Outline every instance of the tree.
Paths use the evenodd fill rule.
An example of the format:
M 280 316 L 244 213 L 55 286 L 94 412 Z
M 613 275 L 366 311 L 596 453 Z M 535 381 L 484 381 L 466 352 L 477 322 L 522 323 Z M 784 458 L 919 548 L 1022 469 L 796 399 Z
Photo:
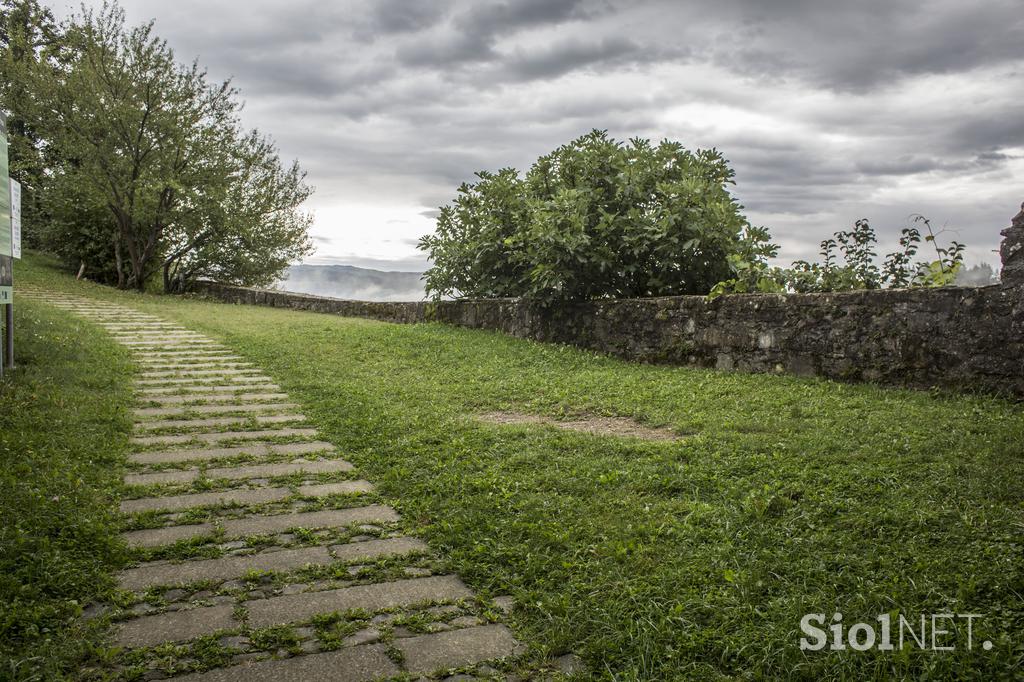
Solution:
M 264 286 L 272 283 L 289 264 L 311 252 L 312 248 L 307 232 L 312 218 L 298 209 L 313 191 L 304 182 L 305 175 L 296 162 L 287 168 L 282 166 L 274 144 L 254 131 L 234 141 L 232 150 L 235 167 L 223 195 L 207 196 L 190 220 L 182 220 L 173 232 L 163 264 L 164 291 L 183 291 L 200 276 L 246 286 Z
M 59 151 L 59 162 L 50 169 L 52 180 L 48 197 L 54 217 L 47 244 L 73 265 L 88 262 L 91 276 L 141 289 L 159 272 L 166 291 L 180 291 L 199 276 L 212 276 L 242 284 L 265 284 L 279 276 L 289 262 L 309 252 L 309 218 L 299 207 L 311 192 L 298 165 L 283 166 L 272 142 L 256 132 L 242 132 L 237 115 L 242 106 L 230 82 L 212 83 L 196 63 L 180 65 L 168 45 L 154 34 L 152 23 L 129 29 L 117 4 L 105 4 L 98 13 L 86 9 L 63 27 L 64 57 L 59 68 L 34 70 L 32 85 L 41 102 L 36 119 L 49 147 Z
M 10 175 L 22 185 L 22 220 L 26 245 L 36 247 L 41 244 L 42 230 L 49 217 L 43 207 L 43 198 L 48 183 L 47 168 L 52 165 L 54 150 L 46 145 L 34 122 L 38 101 L 31 84 L 31 75 L 38 69 L 55 67 L 62 52 L 62 37 L 51 11 L 34 0 L 3 0 L 0 4 L 0 106 L 8 113 L 9 163 Z
M 142 289 L 157 265 L 166 230 L 196 200 L 194 195 L 222 182 L 230 171 L 229 147 L 235 133 L 237 104 L 229 84 L 210 85 L 198 65 L 179 67 L 166 43 L 153 35 L 152 23 L 126 31 L 122 9 L 106 4 L 98 14 L 88 10 L 74 20 L 65 35 L 74 56 L 65 70 L 39 72 L 37 82 L 46 109 L 40 121 L 46 127 L 45 133 L 66 160 L 55 176 L 55 183 L 69 183 L 82 188 L 85 211 L 106 205 L 110 212 L 114 229 L 110 235 L 118 285 Z
M 478 182 L 462 184 L 453 203 L 441 209 L 435 234 L 422 237 L 419 248 L 427 251 L 434 265 L 426 272 L 427 290 L 435 296 L 522 297 L 544 302 L 612 297 L 631 297 L 704 293 L 731 273 L 729 256 L 740 248 L 749 224 L 728 189 L 735 175 L 717 150 L 688 151 L 676 142 L 664 141 L 657 145 L 639 138 L 623 144 L 596 130 L 540 158 L 523 177 L 514 169 L 477 173 Z

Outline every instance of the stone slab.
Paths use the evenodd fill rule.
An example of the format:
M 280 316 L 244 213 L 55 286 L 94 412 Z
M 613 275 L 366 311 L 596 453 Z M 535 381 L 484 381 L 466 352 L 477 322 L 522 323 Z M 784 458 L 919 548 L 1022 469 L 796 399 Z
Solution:
M 290 491 L 283 488 L 261 488 L 257 489 L 236 489 L 183 495 L 143 498 L 121 501 L 120 512 L 128 514 L 154 510 L 165 510 L 172 511 L 198 507 L 226 504 L 262 504 L 281 500 L 290 496 Z
M 129 330 L 108 330 L 108 334 L 117 341 L 125 345 L 134 345 L 134 342 L 159 342 L 176 345 L 187 342 L 205 344 L 210 342 L 200 335 L 182 331 L 161 330 L 157 331 Z
M 277 437 L 293 437 L 300 436 L 311 437 L 317 435 L 317 428 L 283 428 L 277 429 L 242 431 L 229 431 L 208 433 L 137 437 L 131 439 L 132 443 L 138 445 L 165 445 L 187 443 L 192 441 L 215 442 L 226 440 L 239 440 L 248 439 L 253 440 Z
M 129 473 L 124 476 L 124 484 L 131 486 L 153 485 L 164 484 L 189 483 L 199 479 L 199 469 L 186 469 L 184 470 L 177 470 L 148 473 Z
M 137 359 L 162 359 L 166 360 L 182 358 L 210 358 L 214 359 L 234 355 L 232 350 L 225 348 L 220 349 L 202 349 L 180 350 L 161 350 L 133 349 L 133 357 Z
M 156 339 L 126 339 L 119 342 L 127 346 L 150 346 L 155 345 L 160 346 L 177 345 L 181 345 L 181 339 L 158 338 Z M 188 338 L 188 345 L 198 343 L 205 346 L 217 342 L 212 339 L 208 339 L 204 337 Z
M 404 536 L 399 537 L 353 542 L 331 546 L 330 549 L 336 560 L 345 562 L 366 561 L 384 557 L 400 556 L 409 554 L 429 552 L 429 547 L 419 539 Z
M 383 505 L 370 505 L 361 507 L 273 515 L 253 516 L 237 519 L 223 519 L 220 524 L 227 537 L 235 537 L 282 532 L 294 528 L 312 529 L 342 527 L 357 523 L 388 523 L 398 521 L 400 516 L 391 507 Z
M 249 555 L 224 557 L 216 559 L 186 561 L 179 563 L 163 563 L 124 570 L 119 573 L 118 582 L 121 589 L 139 592 L 155 586 L 185 585 L 202 580 L 220 581 L 238 577 L 250 571 L 292 571 L 310 564 L 330 564 L 332 559 L 326 547 L 318 546 Z
M 181 540 L 210 535 L 214 532 L 215 528 L 213 524 L 189 524 L 191 525 L 170 526 L 161 528 L 140 530 L 124 532 L 120 535 L 130 547 L 155 547 L 172 544 Z
M 149 400 L 156 396 L 189 394 L 196 393 L 205 393 L 222 394 L 256 390 L 279 391 L 281 387 L 272 383 L 251 383 L 247 384 L 224 384 L 202 385 L 191 385 L 151 388 L 140 388 L 138 392 L 142 400 Z
M 242 375 L 229 377 L 225 379 L 217 376 L 203 377 L 171 377 L 160 379 L 137 379 L 135 383 L 141 387 L 156 386 L 188 385 L 197 387 L 218 385 L 220 383 L 264 383 L 272 380 L 264 376 L 246 376 Z
M 352 464 L 344 460 L 338 459 L 334 460 L 322 460 L 303 462 L 292 462 L 245 466 L 212 468 L 205 471 L 205 478 L 216 479 L 222 478 L 233 480 L 240 480 L 250 478 L 267 478 L 277 476 L 285 476 L 303 472 L 311 474 L 347 472 L 353 469 Z
M 252 515 L 236 519 L 223 519 L 218 523 L 226 539 L 282 532 L 295 528 L 315 529 L 343 527 L 358 523 L 391 523 L 399 520 L 399 515 L 391 507 L 383 505 L 370 505 L 361 507 L 262 516 Z M 210 535 L 216 530 L 214 524 L 192 524 L 126 532 L 120 535 L 132 547 L 154 547 L 171 544 L 180 540 Z
M 183 367 L 177 370 L 144 370 L 139 374 L 143 379 L 164 378 L 178 378 L 183 375 L 194 376 L 220 376 L 243 375 L 251 374 L 259 371 L 258 368 L 220 369 L 199 369 L 191 370 L 186 367 Z
M 374 488 L 373 484 L 362 480 L 357 480 L 353 481 L 344 481 L 332 483 L 299 486 L 298 491 L 301 496 L 308 497 L 322 497 L 337 494 L 358 494 L 372 492 Z
M 248 624 L 252 627 L 267 627 L 273 625 L 305 621 L 318 614 L 326 614 L 353 609 L 372 611 L 412 605 L 424 602 L 449 601 L 470 598 L 473 593 L 455 576 L 434 576 L 426 578 L 411 579 L 357 586 L 317 592 L 309 592 L 252 601 L 246 604 L 248 611 Z
M 243 417 L 202 418 L 178 420 L 163 420 L 140 422 L 136 422 L 134 426 L 136 430 L 145 432 L 164 428 L 187 429 L 195 429 L 233 425 L 244 426 L 251 420 L 259 424 L 271 424 L 297 422 L 307 422 L 307 416 L 300 414 L 277 414 L 275 415 L 254 415 Z
M 140 396 L 140 402 L 153 403 L 164 405 L 219 403 L 237 401 L 247 402 L 284 400 L 289 397 L 284 393 L 259 393 L 229 394 L 217 393 L 209 394 L 197 393 L 188 395 L 170 395 Z
M 352 647 L 324 653 L 310 654 L 281 660 L 249 661 L 236 666 L 173 678 L 177 682 L 365 682 L 397 676 L 402 671 L 387 657 L 384 645 L 373 645 Z
M 173 323 L 165 322 L 147 322 L 139 324 L 123 322 L 101 322 L 100 325 L 106 328 L 133 328 L 156 329 L 165 329 L 182 330 L 183 328 Z
M 226 360 L 222 362 L 210 362 L 206 361 L 186 362 L 176 362 L 172 363 L 162 362 L 153 362 L 149 360 L 139 360 L 140 364 L 143 365 L 146 371 L 167 371 L 181 368 L 190 369 L 230 368 L 235 369 L 239 368 L 252 367 L 250 362 L 238 360 Z
M 119 329 L 111 329 L 111 336 L 124 336 L 145 338 L 151 336 L 173 338 L 179 338 L 188 340 L 200 338 L 208 338 L 201 334 L 181 327 L 152 326 L 140 327 L 136 325 L 134 328 Z
M 123 623 L 117 626 L 115 639 L 118 645 L 125 647 L 139 647 L 152 646 L 166 642 L 178 642 L 209 634 L 221 630 L 237 628 L 239 624 L 231 617 L 235 608 L 231 605 L 204 607 L 140 617 Z
M 395 639 L 393 644 L 403 655 L 405 666 L 411 673 L 428 674 L 437 670 L 471 665 L 515 655 L 519 652 L 519 645 L 509 629 L 503 625 L 487 625 L 406 638 Z
M 200 414 L 218 414 L 240 412 L 254 412 L 289 409 L 297 409 L 299 405 L 292 403 L 259 403 L 261 404 L 238 405 L 206 405 L 191 407 L 145 408 L 137 408 L 132 412 L 136 417 L 157 416 L 169 416 L 182 415 L 194 412 Z
M 207 460 L 245 455 L 262 456 L 274 454 L 309 454 L 334 450 L 334 444 L 322 441 L 313 441 L 298 443 L 284 443 L 280 444 L 255 442 L 251 444 L 227 447 L 159 451 L 130 454 L 129 460 L 135 463 L 144 464 L 175 463 L 196 460 Z

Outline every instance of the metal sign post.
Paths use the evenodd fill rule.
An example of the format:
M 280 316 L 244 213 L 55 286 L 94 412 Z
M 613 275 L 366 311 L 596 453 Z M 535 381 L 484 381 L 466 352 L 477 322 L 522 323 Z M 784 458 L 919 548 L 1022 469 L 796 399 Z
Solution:
M 14 245 L 12 226 L 11 186 L 9 177 L 6 117 L 0 111 L 0 303 L 4 308 L 4 348 L 3 359 L 9 368 L 13 368 L 13 267 Z M 19 223 L 19 257 L 20 255 L 20 186 L 18 191 L 19 207 L 18 217 Z M 0 373 L 2 373 L 2 364 L 0 364 Z
M 9 368 L 14 369 L 13 300 L 13 259 L 21 259 L 21 185 L 11 178 L 9 182 L 10 190 L 10 202 L 11 208 L 10 213 L 12 244 L 11 248 L 12 256 L 12 270 L 11 274 L 12 300 L 7 304 L 5 316 L 7 332 L 6 355 L 5 361 Z

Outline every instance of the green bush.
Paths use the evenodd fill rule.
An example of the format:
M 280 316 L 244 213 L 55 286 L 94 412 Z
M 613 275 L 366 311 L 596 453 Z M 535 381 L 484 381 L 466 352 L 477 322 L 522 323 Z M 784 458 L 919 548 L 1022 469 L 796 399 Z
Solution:
M 422 237 L 419 248 L 427 251 L 434 265 L 426 272 L 427 290 L 436 297 L 524 297 L 542 302 L 705 293 L 732 273 L 729 257 L 741 251 L 751 228 L 728 189 L 735 175 L 717 149 L 689 151 L 676 142 L 664 141 L 656 145 L 639 138 L 623 144 L 596 130 L 538 159 L 524 177 L 513 168 L 478 173 L 478 182 L 462 185 L 454 201 L 441 209 L 435 234 Z

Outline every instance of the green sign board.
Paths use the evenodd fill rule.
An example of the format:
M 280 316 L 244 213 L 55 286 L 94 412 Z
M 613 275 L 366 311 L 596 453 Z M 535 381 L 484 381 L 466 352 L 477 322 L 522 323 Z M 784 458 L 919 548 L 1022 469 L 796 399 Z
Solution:
M 0 112 L 0 304 L 11 303 L 13 298 L 13 267 L 12 263 L 13 249 L 11 217 L 11 203 L 8 158 L 8 146 L 6 122 L 6 117 Z

